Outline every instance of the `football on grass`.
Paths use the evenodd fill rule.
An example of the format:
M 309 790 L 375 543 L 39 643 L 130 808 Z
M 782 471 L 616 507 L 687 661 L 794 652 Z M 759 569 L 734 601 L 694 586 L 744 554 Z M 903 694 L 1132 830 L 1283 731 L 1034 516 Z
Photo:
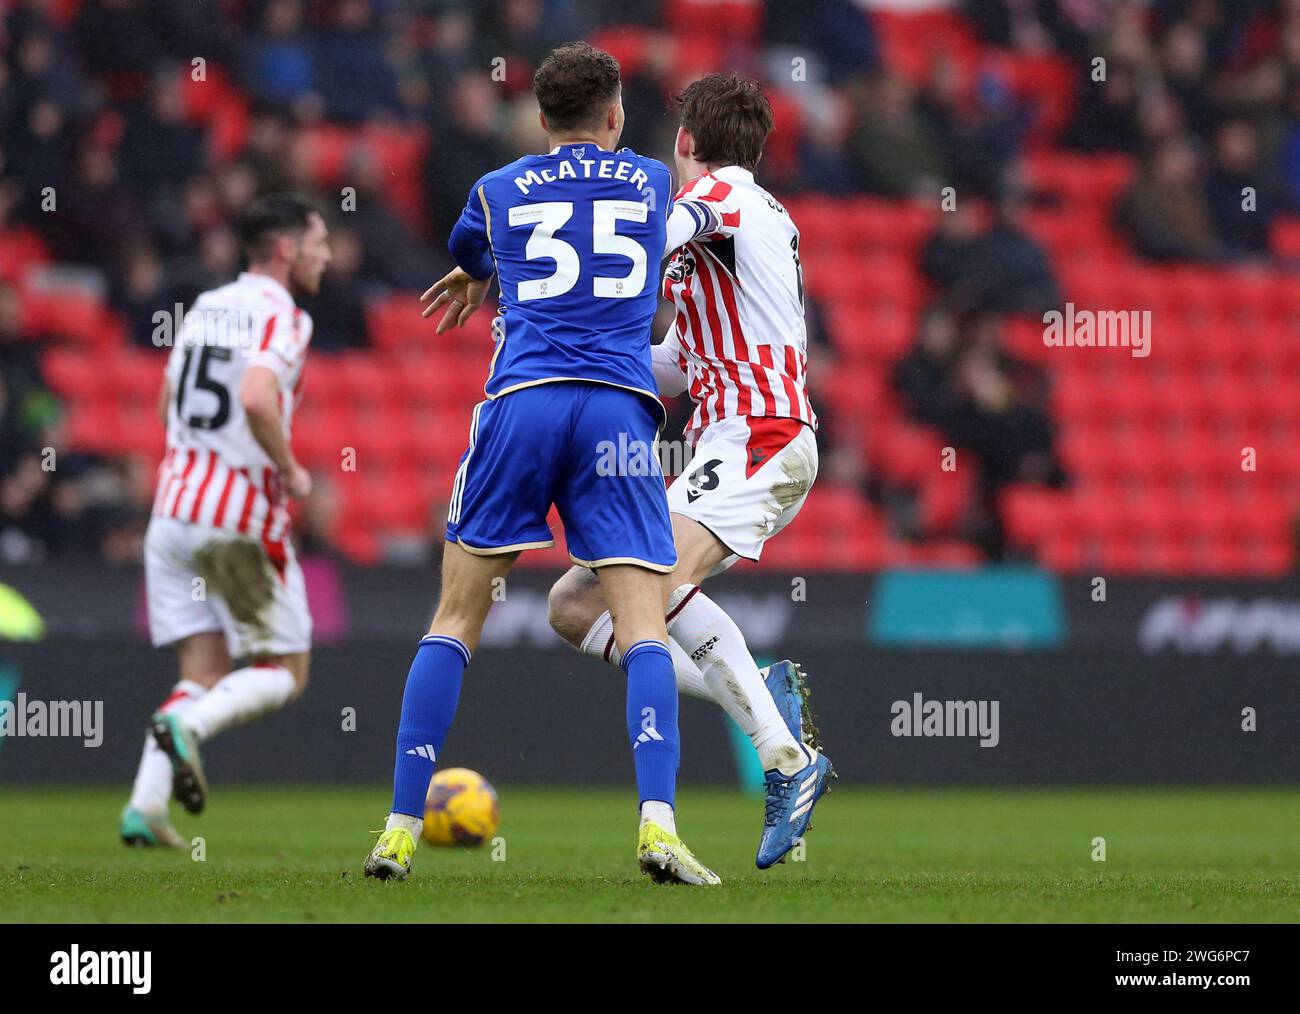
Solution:
M 431 781 L 426 800 L 423 837 L 429 843 L 439 845 L 479 846 L 492 837 L 499 824 L 499 810 L 496 792 L 487 780 L 475 771 L 462 768 L 451 768 L 437 772 Z

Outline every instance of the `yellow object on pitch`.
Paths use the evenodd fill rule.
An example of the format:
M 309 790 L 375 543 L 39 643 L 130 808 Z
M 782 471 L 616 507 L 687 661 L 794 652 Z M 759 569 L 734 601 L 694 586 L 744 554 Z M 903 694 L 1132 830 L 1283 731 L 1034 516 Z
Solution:
M 496 792 L 487 780 L 475 771 L 462 768 L 451 768 L 436 772 L 431 782 L 427 796 L 422 838 L 431 844 L 444 845 L 478 846 L 493 836 L 499 824 L 499 810 Z

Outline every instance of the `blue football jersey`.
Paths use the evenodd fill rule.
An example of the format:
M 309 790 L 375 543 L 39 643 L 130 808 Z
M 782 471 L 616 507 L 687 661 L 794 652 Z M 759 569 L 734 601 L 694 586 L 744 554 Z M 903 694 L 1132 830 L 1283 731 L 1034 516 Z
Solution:
M 673 193 L 671 175 L 665 164 L 624 149 L 613 153 L 589 144 L 562 145 L 549 155 L 530 155 L 484 176 L 476 183 L 450 238 L 449 249 L 462 268 L 478 279 L 497 274 L 502 333 L 484 390 L 489 398 L 543 382 L 574 380 L 608 383 L 656 397 L 649 350 L 651 323 L 657 307 L 659 275 Z

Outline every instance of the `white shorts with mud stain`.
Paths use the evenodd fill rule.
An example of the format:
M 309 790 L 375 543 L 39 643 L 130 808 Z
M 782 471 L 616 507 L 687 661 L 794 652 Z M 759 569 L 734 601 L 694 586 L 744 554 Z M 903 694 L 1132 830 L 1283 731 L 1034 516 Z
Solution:
M 711 577 L 731 567 L 738 559 L 759 560 L 765 542 L 791 522 L 800 510 L 818 473 L 818 451 L 813 428 L 795 419 L 731 416 L 709 426 L 697 441 L 688 469 L 667 489 L 670 512 L 688 517 L 709 529 L 732 553 L 710 573 Z

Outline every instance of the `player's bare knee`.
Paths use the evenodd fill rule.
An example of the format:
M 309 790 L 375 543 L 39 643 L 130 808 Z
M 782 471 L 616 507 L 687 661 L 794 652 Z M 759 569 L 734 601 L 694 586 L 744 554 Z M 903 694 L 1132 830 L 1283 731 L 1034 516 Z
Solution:
M 557 583 L 551 590 L 548 599 L 548 619 L 551 627 L 559 636 L 574 647 L 580 647 L 591 624 L 583 625 L 579 599 L 573 592 Z
M 553 630 L 566 641 L 579 649 L 591 627 L 604 609 L 598 578 L 588 569 L 575 567 L 560 578 L 552 587 L 548 596 L 548 619 Z

